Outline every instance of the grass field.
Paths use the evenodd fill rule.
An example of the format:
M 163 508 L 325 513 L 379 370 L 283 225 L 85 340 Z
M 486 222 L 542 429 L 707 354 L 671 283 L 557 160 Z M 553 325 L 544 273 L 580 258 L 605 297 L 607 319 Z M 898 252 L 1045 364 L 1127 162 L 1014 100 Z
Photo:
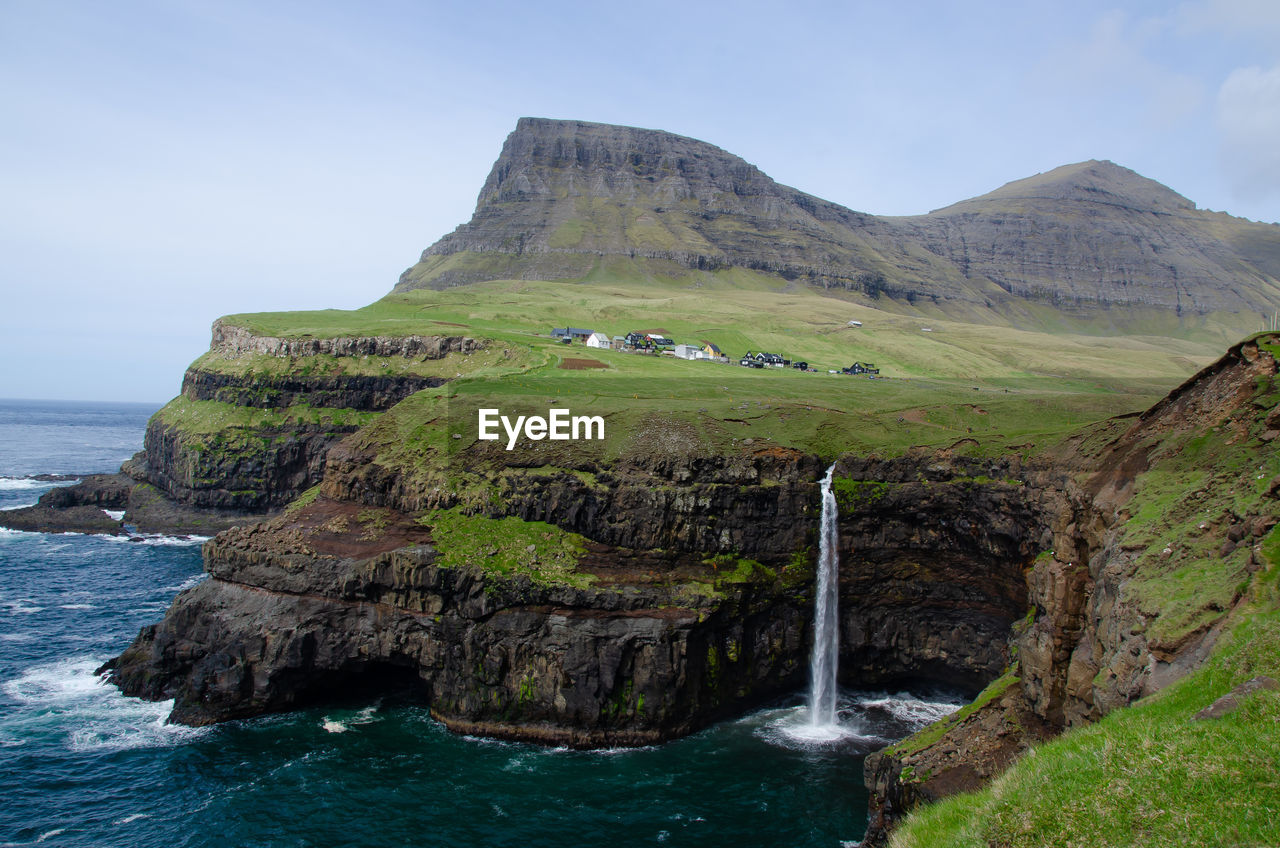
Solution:
M 619 336 L 631 330 L 661 331 L 678 342 L 713 342 L 732 357 L 760 348 L 806 361 L 823 370 L 841 368 L 856 360 L 875 362 L 888 376 L 988 380 L 1003 386 L 1030 378 L 1086 381 L 1115 391 L 1163 391 L 1218 355 L 1233 339 L 1179 340 L 1161 336 L 1103 336 L 1035 333 L 1007 327 L 905 317 L 806 289 L 781 290 L 769 284 L 770 278 L 739 270 L 720 284 L 692 288 L 653 281 L 577 284 L 554 282 L 495 281 L 440 291 L 418 291 L 392 295 L 362 309 L 232 315 L 225 320 L 264 335 L 327 337 L 341 335 L 465 334 L 537 346 L 554 327 L 579 326 Z M 850 319 L 863 322 L 861 329 L 849 326 Z
M 910 318 L 805 289 L 785 290 L 776 278 L 735 269 L 694 288 L 654 279 L 573 284 L 560 282 L 497 281 L 444 290 L 394 294 L 362 309 L 234 315 L 224 319 L 263 335 L 302 337 L 357 335 L 465 334 L 490 341 L 485 353 L 433 363 L 389 363 L 331 358 L 316 363 L 272 362 L 270 357 L 228 359 L 208 354 L 199 364 L 210 369 L 268 373 L 283 368 L 313 368 L 319 373 L 388 373 L 395 370 L 454 377 L 433 416 L 465 439 L 448 447 L 454 454 L 469 447 L 477 408 L 498 407 L 511 414 L 543 414 L 552 405 L 606 417 L 606 443 L 579 446 L 604 461 L 622 455 L 645 425 L 665 424 L 694 433 L 700 450 L 722 451 L 749 439 L 833 456 L 846 451 L 899 453 L 913 446 L 957 446 L 963 450 L 1027 452 L 1084 423 L 1143 408 L 1222 352 L 1217 343 L 1142 336 L 1049 335 L 1009 328 Z M 548 336 L 554 326 L 579 326 L 618 336 L 633 330 L 659 332 L 681 343 L 712 342 L 734 360 L 748 350 L 766 350 L 809 362 L 819 373 L 756 369 L 562 345 Z M 876 363 L 885 379 L 874 380 L 826 373 L 858 361 Z M 591 359 L 608 367 L 573 368 L 576 359 Z

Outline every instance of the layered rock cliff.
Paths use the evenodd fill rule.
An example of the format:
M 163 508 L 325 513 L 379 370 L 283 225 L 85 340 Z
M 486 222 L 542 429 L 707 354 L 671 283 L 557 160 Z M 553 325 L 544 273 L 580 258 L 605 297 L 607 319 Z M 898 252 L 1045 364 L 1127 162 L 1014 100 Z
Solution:
M 864 845 L 883 845 L 891 826 L 912 807 L 977 787 L 1006 768 L 1036 742 L 1089 722 L 1171 684 L 1203 661 L 1264 562 L 1259 543 L 1280 519 L 1280 484 L 1273 444 L 1280 434 L 1275 336 L 1266 336 L 1240 344 L 1140 416 L 1091 461 L 1092 474 L 1065 487 L 1046 526 L 1045 549 L 1027 573 L 1029 618 L 1009 635 L 1014 660 L 1005 674 L 959 715 L 868 758 L 865 778 L 872 797 L 872 819 Z
M 500 463 L 477 441 L 449 453 L 433 441 L 400 445 L 408 425 L 434 413 L 430 400 L 409 403 L 333 448 L 316 496 L 261 525 L 226 531 L 204 549 L 209 580 L 179 596 L 162 622 L 144 629 L 110 669 L 127 694 L 175 701 L 173 720 L 199 724 L 290 708 L 344 691 L 409 690 L 451 728 L 498 737 L 580 746 L 643 744 L 670 738 L 802 685 L 808 650 L 820 459 L 804 452 L 743 444 L 725 454 L 627 452 L 609 462 L 585 452 L 571 469 L 520 453 Z M 1103 715 L 1175 680 L 1204 657 L 1260 564 L 1258 543 L 1277 521 L 1280 471 L 1270 446 L 1280 434 L 1275 336 L 1242 343 L 1142 415 L 1099 424 L 1040 457 L 965 458 L 939 449 L 885 459 L 847 455 L 838 460 L 834 484 L 840 509 L 841 676 L 858 685 L 935 681 L 982 694 L 957 715 L 867 759 L 873 845 L 913 806 L 979 785 L 1008 766 L 1033 743 Z
M 261 514 L 277 509 L 320 481 L 326 454 L 335 443 L 414 392 L 444 384 L 452 375 L 432 365 L 451 357 L 466 359 L 484 348 L 482 343 L 466 336 L 399 336 L 279 337 L 255 333 L 221 319 L 214 324 L 210 352 L 191 366 L 184 376 L 181 395 L 150 420 L 145 439 L 144 475 L 148 482 L 178 502 L 199 507 Z
M 460 506 L 405 504 L 389 479 L 351 473 L 364 464 L 332 463 L 322 497 L 258 527 L 226 532 L 204 548 L 210 580 L 180 596 L 162 623 L 145 629 L 114 665 L 113 677 L 129 695 L 177 700 L 172 719 L 196 724 L 287 708 L 345 687 L 384 684 L 392 678 L 412 687 L 451 728 L 503 737 L 585 746 L 649 743 L 689 732 L 716 718 L 802 686 L 807 666 L 819 464 L 815 457 L 764 452 L 700 469 L 680 467 L 599 471 L 593 484 L 569 473 L 508 478 L 509 495 L 490 500 L 490 516 L 469 517 L 465 538 L 446 533 Z M 1022 569 L 1034 553 L 1024 539 L 1040 536 L 1041 491 L 1021 484 L 978 481 L 976 465 L 907 457 L 874 469 L 894 478 L 887 494 L 862 504 L 847 501 L 841 585 L 844 676 L 861 685 L 933 680 L 977 691 L 1008 663 L 1003 636 L 1026 608 Z M 552 527 L 504 566 L 504 520 L 522 527 Z M 571 530 L 581 540 L 565 573 L 544 570 L 559 554 L 539 540 Z M 998 525 L 985 519 L 989 509 L 1008 510 Z M 937 546 L 954 544 L 953 551 L 936 557 Z
M 1121 326 L 1134 315 L 1104 314 L 1110 306 L 1139 307 L 1167 315 L 1172 323 L 1220 312 L 1237 331 L 1252 330 L 1280 304 L 1280 228 L 1205 211 L 1169 189 L 1110 162 L 1093 161 L 1062 167 L 926 215 L 890 218 L 858 213 L 774 182 L 754 166 L 710 144 L 660 131 L 580 122 L 522 118 L 508 139 L 483 188 L 472 220 L 430 246 L 400 280 L 397 290 L 450 286 L 491 279 L 579 279 L 609 256 L 640 262 L 649 272 L 677 276 L 690 272 L 742 267 L 796 282 L 904 304 L 924 301 L 958 317 L 982 314 L 1031 325 L 1045 309 L 1082 319 L 1105 317 Z

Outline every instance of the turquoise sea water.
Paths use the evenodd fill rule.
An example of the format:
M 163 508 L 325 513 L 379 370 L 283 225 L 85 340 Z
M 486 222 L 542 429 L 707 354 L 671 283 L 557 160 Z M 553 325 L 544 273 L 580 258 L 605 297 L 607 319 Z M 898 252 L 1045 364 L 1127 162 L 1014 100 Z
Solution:
M 156 536 L 137 541 L 91 536 L 0 533 L 0 846 L 526 846 L 645 844 L 677 846 L 837 846 L 856 842 L 866 826 L 861 756 L 956 706 L 948 697 L 842 691 L 839 715 L 852 734 L 836 746 L 804 746 L 785 732 L 806 717 L 802 694 L 668 745 L 635 750 L 576 752 L 453 736 L 431 720 L 425 708 L 390 696 L 379 701 L 343 703 L 197 730 L 164 724 L 168 706 L 127 699 L 93 675 L 96 667 L 125 647 L 141 626 L 159 619 L 176 593 L 202 580 L 198 540 Z M 139 447 L 150 406 L 0 401 L 0 508 L 30 504 L 53 484 L 27 479 L 32 474 L 112 471 Z

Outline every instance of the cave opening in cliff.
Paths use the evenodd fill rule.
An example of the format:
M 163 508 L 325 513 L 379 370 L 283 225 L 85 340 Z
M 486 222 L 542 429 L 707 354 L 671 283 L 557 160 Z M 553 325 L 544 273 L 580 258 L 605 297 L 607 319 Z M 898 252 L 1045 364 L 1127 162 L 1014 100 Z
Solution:
M 298 694 L 295 702 L 297 706 L 338 707 L 362 706 L 374 703 L 427 705 L 430 690 L 419 675 L 415 666 L 393 660 L 380 660 L 354 664 L 314 677 Z

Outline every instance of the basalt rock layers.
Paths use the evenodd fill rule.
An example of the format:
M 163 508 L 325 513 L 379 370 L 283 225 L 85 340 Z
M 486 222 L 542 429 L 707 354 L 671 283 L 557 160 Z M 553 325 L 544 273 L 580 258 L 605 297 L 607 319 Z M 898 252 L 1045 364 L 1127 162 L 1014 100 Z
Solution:
M 482 568 L 442 567 L 424 529 L 387 510 L 377 540 L 363 542 L 315 528 L 356 513 L 350 504 L 321 500 L 289 520 L 223 534 L 205 550 L 211 579 L 180 597 L 164 621 L 144 631 L 117 663 L 114 676 L 126 693 L 155 698 L 177 697 L 172 720 L 197 724 L 285 708 L 400 671 L 441 719 L 456 730 L 581 747 L 646 744 L 690 731 L 742 698 L 758 698 L 797 684 L 803 638 L 802 605 L 798 594 L 768 597 L 747 586 L 715 597 L 684 596 L 661 584 L 578 588 L 486 574 Z
M 1260 543 L 1280 517 L 1280 476 L 1268 477 L 1264 470 L 1275 465 L 1274 440 L 1280 436 L 1280 387 L 1277 383 L 1277 336 L 1263 336 L 1238 345 L 1139 417 L 1099 453 L 1082 484 L 1069 486 L 1047 525 L 1043 551 L 1027 575 L 1031 613 L 1010 636 L 1017 661 L 970 706 L 956 716 L 867 758 L 866 782 L 871 795 L 871 824 L 863 844 L 882 845 L 895 821 L 913 806 L 977 787 L 1006 768 L 1034 742 L 1091 721 L 1171 683 L 1203 661 L 1255 574 L 1265 566 Z
M 34 506 L 0 511 L 0 527 L 33 532 L 58 533 L 66 532 L 119 535 L 159 533 L 175 535 L 209 536 L 239 524 L 255 521 L 261 516 L 234 510 L 200 508 L 179 503 L 147 482 L 143 469 L 144 455 L 140 454 L 124 464 L 129 473 L 90 475 L 72 485 L 56 488 L 45 493 Z
M 181 395 L 152 418 L 146 432 L 144 473 L 147 481 L 179 503 L 202 508 L 264 514 L 284 505 L 321 480 L 326 452 L 336 442 L 414 392 L 444 384 L 447 376 L 414 372 L 414 366 L 454 355 L 465 357 L 482 349 L 483 343 L 469 337 L 412 335 L 400 337 L 281 338 L 256 334 L 220 319 L 214 324 L 210 351 L 185 372 Z
M 403 488 L 354 471 L 356 464 L 333 462 L 320 499 L 259 526 L 225 532 L 204 548 L 209 580 L 179 596 L 163 621 L 145 629 L 114 665 L 113 678 L 126 693 L 156 699 L 176 698 L 173 720 L 199 724 L 276 710 L 394 678 L 412 686 L 440 719 L 455 729 L 499 737 L 580 746 L 643 744 L 684 734 L 720 716 L 800 687 L 807 669 L 818 459 L 764 451 L 694 469 L 684 466 L 599 470 L 590 484 L 579 474 L 531 474 L 491 502 L 497 513 L 556 523 L 585 537 L 573 572 L 584 584 L 541 578 L 531 544 L 527 571 L 502 571 L 483 536 L 466 542 L 471 555 L 460 563 L 437 534 L 437 514 L 403 502 Z M 979 689 L 1008 663 L 1003 636 L 1026 608 L 1021 569 L 1033 555 L 1021 538 L 1040 536 L 1041 493 L 1027 486 L 974 484 L 976 466 L 911 457 L 878 468 L 897 480 L 876 504 L 853 508 L 845 520 L 848 564 L 842 574 L 847 682 L 890 684 L 925 677 Z M 1009 517 L 992 534 L 984 533 L 986 510 L 1009 507 Z M 931 559 L 928 549 L 947 540 L 958 544 L 952 555 Z M 856 558 L 852 545 L 881 545 L 874 555 Z
M 226 531 L 205 547 L 207 581 L 186 592 L 111 665 L 113 678 L 127 694 L 175 701 L 173 720 L 198 724 L 286 709 L 337 694 L 401 685 L 457 731 L 579 746 L 642 744 L 670 738 L 800 685 L 807 659 L 820 459 L 796 451 L 740 445 L 735 455 L 637 454 L 608 465 L 585 459 L 576 467 L 466 465 L 475 480 L 425 488 L 414 464 L 388 460 L 386 441 L 402 431 L 392 426 L 351 436 L 333 450 L 317 498 L 257 526 Z M 882 459 L 845 456 L 837 464 L 834 487 L 840 507 L 841 672 L 844 683 L 891 685 L 921 679 L 982 691 L 972 704 L 948 720 L 867 759 L 873 845 L 914 805 L 979 785 L 1011 764 L 1033 742 L 1095 719 L 1175 680 L 1205 655 L 1260 564 L 1259 542 L 1276 523 L 1280 473 L 1267 478 L 1280 428 L 1275 335 L 1242 343 L 1142 415 L 1101 423 L 1039 460 L 964 458 L 943 450 Z M 536 541 L 516 563 L 500 561 L 501 520 L 581 535 L 569 578 L 543 570 Z M 488 521 L 481 532 L 448 536 L 446 518 Z
M 853 211 L 777 183 L 749 163 L 710 144 L 660 131 L 581 122 L 523 118 L 507 140 L 481 191 L 472 220 L 425 250 L 419 262 L 403 274 L 396 290 L 445 287 L 492 279 L 582 279 L 599 267 L 626 274 L 613 260 L 631 262 L 635 272 L 672 276 L 731 268 L 747 269 L 828 290 L 843 290 L 899 307 L 925 302 L 954 318 L 1002 319 L 1029 326 L 1050 316 L 1114 322 L 1149 320 L 1154 313 L 1191 326 L 1210 314 L 1240 332 L 1253 330 L 1280 305 L 1280 228 L 1202 210 L 1170 189 L 1110 162 L 1093 161 L 1061 167 L 923 216 L 879 217 Z
M 209 535 L 269 515 L 321 480 L 326 455 L 333 445 L 413 393 L 445 384 L 470 357 L 486 348 L 486 342 L 464 336 L 420 335 L 393 336 L 279 337 L 260 334 L 221 319 L 213 324 L 211 349 L 185 372 L 181 394 L 149 419 L 144 439 L 144 450 L 123 465 L 118 475 L 94 475 L 79 484 L 47 493 L 36 506 L 0 514 L 0 526 L 47 532 L 125 533 L 128 526 L 144 532 Z M 109 517 L 101 508 L 126 511 L 122 520 Z

